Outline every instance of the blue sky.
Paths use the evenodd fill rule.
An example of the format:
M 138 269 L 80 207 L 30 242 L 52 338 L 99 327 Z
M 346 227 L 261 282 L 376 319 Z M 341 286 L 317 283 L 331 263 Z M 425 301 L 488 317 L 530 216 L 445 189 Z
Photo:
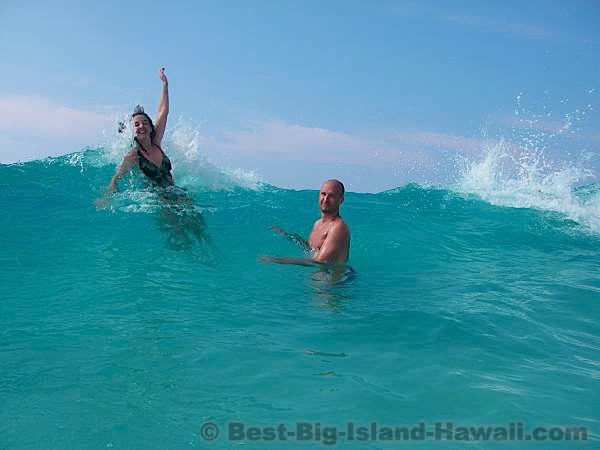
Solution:
M 600 2 L 592 0 L 562 2 L 528 1 L 483 2 L 479 1 L 184 1 L 158 2 L 104 1 L 100 2 L 4 0 L 0 3 L 0 162 L 6 163 L 65 153 L 105 143 L 114 133 L 116 119 L 139 101 L 153 114 L 160 88 L 156 69 L 165 65 L 170 82 L 171 110 L 168 133 L 184 123 L 200 136 L 200 152 L 219 166 L 256 171 L 265 180 L 281 187 L 316 188 L 323 178 L 338 177 L 346 181 L 350 190 L 377 191 L 402 185 L 408 181 L 446 182 L 455 157 L 476 158 L 487 147 L 505 139 L 516 149 L 530 144 L 532 139 L 555 161 L 576 160 L 586 153 L 590 171 L 598 178 L 600 135 Z

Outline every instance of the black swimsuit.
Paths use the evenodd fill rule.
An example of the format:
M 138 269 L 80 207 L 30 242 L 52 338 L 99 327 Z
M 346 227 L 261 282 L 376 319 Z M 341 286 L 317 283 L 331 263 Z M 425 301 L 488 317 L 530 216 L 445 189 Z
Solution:
M 163 157 L 162 162 L 159 168 L 144 156 L 142 149 L 145 151 L 140 145 L 137 150 L 139 165 L 140 168 L 145 175 L 157 185 L 164 188 L 173 185 L 171 170 L 172 167 L 169 159 L 163 151 L 160 146 L 156 146 L 161 150 Z

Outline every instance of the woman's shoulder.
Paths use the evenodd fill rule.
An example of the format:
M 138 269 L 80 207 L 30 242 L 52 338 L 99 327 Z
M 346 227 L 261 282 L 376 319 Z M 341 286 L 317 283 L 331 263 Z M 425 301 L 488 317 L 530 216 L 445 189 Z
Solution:
M 134 146 L 126 153 L 125 158 L 126 159 L 137 159 L 138 157 L 138 148 L 135 146 Z
M 162 139 L 156 139 L 156 138 L 152 140 L 152 144 L 157 147 L 162 151 L 163 151 L 161 146 L 162 142 Z

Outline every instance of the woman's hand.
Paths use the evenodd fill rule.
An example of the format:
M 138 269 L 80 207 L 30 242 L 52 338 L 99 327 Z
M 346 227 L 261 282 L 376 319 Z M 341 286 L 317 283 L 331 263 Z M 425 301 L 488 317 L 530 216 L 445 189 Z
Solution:
M 106 195 L 102 197 L 95 200 L 95 205 L 98 210 L 103 210 L 108 208 L 109 201 L 109 197 Z
M 165 69 L 163 66 L 159 71 L 159 77 L 163 84 L 168 84 L 168 81 L 165 73 Z

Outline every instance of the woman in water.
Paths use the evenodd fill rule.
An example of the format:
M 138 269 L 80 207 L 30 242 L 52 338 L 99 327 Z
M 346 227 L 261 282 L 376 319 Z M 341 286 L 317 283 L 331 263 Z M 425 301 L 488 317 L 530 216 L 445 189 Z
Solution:
M 173 177 L 171 173 L 171 162 L 160 146 L 165 132 L 169 107 L 168 80 L 162 67 L 159 72 L 162 88 L 155 125 L 139 104 L 131 115 L 134 134 L 134 145 L 127 153 L 110 182 L 106 191 L 106 196 L 96 202 L 98 207 L 104 207 L 107 201 L 107 197 L 118 190 L 118 183 L 120 179 L 137 165 L 154 186 L 167 189 L 160 189 L 158 194 L 163 203 L 158 217 L 160 229 L 171 233 L 168 242 L 173 248 L 188 248 L 192 245 L 194 239 L 200 242 L 210 241 L 205 232 L 205 223 L 201 214 L 193 209 L 192 200 L 183 189 L 175 187 Z
M 138 104 L 132 115 L 132 123 L 135 136 L 134 140 L 135 144 L 125 156 L 112 179 L 107 189 L 107 196 L 118 190 L 118 181 L 137 164 L 142 172 L 155 184 L 163 188 L 174 185 L 173 178 L 171 174 L 171 162 L 161 148 L 161 143 L 165 132 L 169 107 L 168 81 L 163 68 L 161 68 L 159 74 L 162 85 L 162 89 L 156 117 L 156 126 L 151 119 Z

